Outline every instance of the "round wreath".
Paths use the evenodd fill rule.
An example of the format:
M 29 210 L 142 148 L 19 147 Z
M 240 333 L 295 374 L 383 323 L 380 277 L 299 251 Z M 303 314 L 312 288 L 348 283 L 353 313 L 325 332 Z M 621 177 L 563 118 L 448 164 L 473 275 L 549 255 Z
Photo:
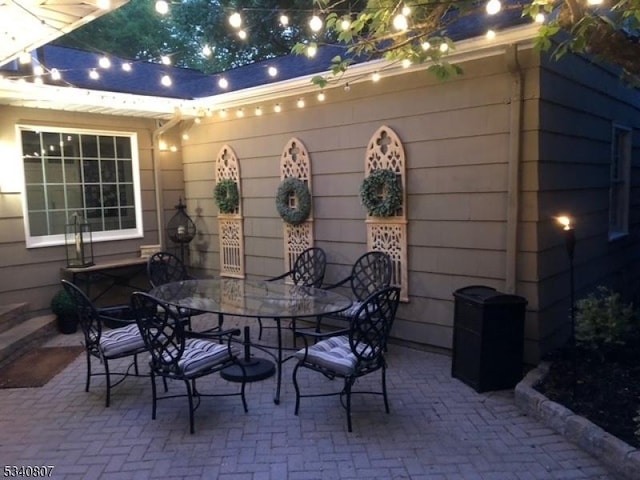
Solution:
M 362 203 L 367 210 L 369 215 L 379 217 L 388 217 L 393 215 L 402 204 L 402 186 L 396 174 L 390 170 L 386 169 L 377 169 L 372 171 L 363 181 L 360 188 L 360 195 Z M 381 190 L 383 194 L 382 198 L 379 195 Z
M 214 199 L 221 213 L 228 214 L 235 212 L 239 204 L 239 194 L 238 187 L 235 181 L 231 179 L 224 179 L 216 184 L 214 191 Z
M 309 216 L 311 208 L 311 196 L 306 184 L 300 179 L 294 177 L 290 177 L 283 180 L 278 187 L 276 198 L 276 206 L 279 214 L 284 221 L 290 224 L 295 225 L 303 223 Z M 295 208 L 289 205 L 289 199 L 291 195 L 295 195 Z

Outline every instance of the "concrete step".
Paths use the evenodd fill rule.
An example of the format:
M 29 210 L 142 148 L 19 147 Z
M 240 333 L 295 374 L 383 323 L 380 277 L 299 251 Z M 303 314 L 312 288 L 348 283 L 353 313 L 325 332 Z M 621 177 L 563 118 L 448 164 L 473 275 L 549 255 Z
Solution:
M 53 335 L 57 334 L 56 320 L 56 316 L 52 314 L 48 314 L 27 319 L 0 333 L 0 365 L 7 360 L 25 352 L 49 338 Z
M 28 303 L 13 303 L 15 304 L 4 305 L 0 305 L 0 332 L 3 332 L 19 324 L 26 318 L 28 310 Z

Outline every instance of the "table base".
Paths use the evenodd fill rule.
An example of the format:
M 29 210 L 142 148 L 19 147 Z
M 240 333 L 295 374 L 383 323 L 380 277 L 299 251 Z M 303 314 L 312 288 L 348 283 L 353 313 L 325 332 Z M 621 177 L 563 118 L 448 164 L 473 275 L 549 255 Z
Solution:
M 238 365 L 233 365 L 222 370 L 221 373 L 221 377 L 227 381 L 236 382 L 243 382 L 241 381 L 251 382 L 260 381 L 268 378 L 275 374 L 275 364 L 270 360 L 262 358 L 252 358 L 248 360 L 244 359 L 238 361 L 244 367 L 242 368 Z

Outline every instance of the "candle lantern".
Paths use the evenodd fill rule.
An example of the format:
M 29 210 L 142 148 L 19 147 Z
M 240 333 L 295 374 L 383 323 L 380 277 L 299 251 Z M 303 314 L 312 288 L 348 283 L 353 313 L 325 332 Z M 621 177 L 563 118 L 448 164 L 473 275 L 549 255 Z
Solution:
M 67 263 L 67 267 L 80 268 L 90 266 L 94 264 L 93 248 L 91 228 L 90 224 L 79 214 L 76 211 L 71 217 L 65 227 L 65 240 Z
M 193 240 L 196 234 L 196 228 L 195 224 L 186 212 L 186 206 L 180 197 L 179 204 L 174 207 L 178 210 L 170 220 L 167 226 L 167 233 L 171 241 L 179 245 L 180 247 L 181 259 L 184 263 L 184 250 L 186 245 Z

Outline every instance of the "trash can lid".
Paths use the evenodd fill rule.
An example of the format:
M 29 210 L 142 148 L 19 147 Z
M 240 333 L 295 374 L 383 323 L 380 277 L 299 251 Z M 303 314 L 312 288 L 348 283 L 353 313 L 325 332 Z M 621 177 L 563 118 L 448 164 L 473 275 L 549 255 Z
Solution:
M 527 303 L 527 300 L 523 297 L 515 295 L 502 293 L 491 287 L 479 285 L 474 285 L 461 288 L 454 292 L 454 297 L 463 299 L 477 303 L 490 304 L 510 304 Z

